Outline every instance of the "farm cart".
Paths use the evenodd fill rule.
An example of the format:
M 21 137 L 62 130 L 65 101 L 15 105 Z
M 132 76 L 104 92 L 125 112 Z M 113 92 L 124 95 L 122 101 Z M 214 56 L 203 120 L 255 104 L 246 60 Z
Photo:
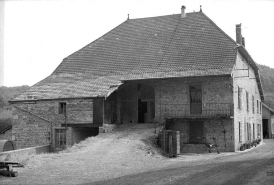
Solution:
M 24 167 L 24 165 L 20 163 L 14 162 L 0 162 L 0 175 L 11 177 L 16 177 L 18 176 L 18 172 L 17 171 L 13 171 L 13 167 Z

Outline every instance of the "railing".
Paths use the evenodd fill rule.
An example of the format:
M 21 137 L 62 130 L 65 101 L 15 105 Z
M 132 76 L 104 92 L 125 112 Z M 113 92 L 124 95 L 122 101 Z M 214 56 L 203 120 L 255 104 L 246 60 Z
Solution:
M 166 104 L 162 105 L 161 112 L 162 117 L 167 118 L 177 118 L 188 117 L 192 118 L 201 117 L 221 117 L 219 116 L 225 117 L 229 117 L 233 116 L 234 112 L 233 108 L 233 104 L 227 103 L 203 103 L 200 105 L 201 109 L 200 113 L 197 113 L 197 111 L 192 111 L 194 110 L 190 108 L 190 104 Z

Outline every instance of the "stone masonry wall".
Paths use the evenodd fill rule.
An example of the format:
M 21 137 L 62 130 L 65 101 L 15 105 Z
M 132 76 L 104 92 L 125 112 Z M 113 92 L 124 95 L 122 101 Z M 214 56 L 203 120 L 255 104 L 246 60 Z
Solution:
M 4 133 L 5 134 L 0 134 L 0 140 L 12 140 L 12 129 L 9 130 Z
M 65 124 L 65 118 L 63 114 L 58 114 L 58 106 L 59 102 L 67 102 L 67 124 L 81 124 L 85 123 L 88 124 L 92 124 L 93 112 L 93 103 L 92 99 L 79 100 L 75 99 L 73 100 L 65 100 L 41 101 L 37 101 L 33 104 L 19 103 L 14 103 L 13 112 L 13 119 L 12 140 L 16 141 L 17 148 L 23 148 L 42 145 L 49 144 L 50 142 L 51 125 L 49 121 L 51 121 L 53 123 L 53 127 L 59 127 L 63 124 Z M 48 121 L 39 118 L 39 117 L 46 119 Z
M 50 144 L 51 125 L 47 122 L 36 117 L 26 112 L 23 112 L 17 109 L 17 111 L 15 108 L 14 112 L 15 114 L 13 118 L 12 139 L 16 143 L 17 149 L 45 145 Z
M 218 146 L 218 149 L 222 152 L 230 152 L 234 151 L 234 136 L 233 123 L 232 119 L 228 118 L 224 119 L 214 118 L 216 119 L 206 119 L 202 120 L 203 124 L 204 136 L 202 136 L 206 138 L 206 142 L 214 144 L 215 143 L 212 137 L 216 138 L 216 142 Z M 189 120 L 183 119 L 177 118 L 179 119 L 173 119 L 173 121 L 168 124 L 168 128 L 167 129 L 180 131 L 180 144 L 181 152 L 184 153 L 196 153 L 205 152 L 206 150 L 205 145 L 201 144 L 190 144 L 189 141 L 189 125 L 192 121 L 196 121 L 194 120 Z
M 232 82 L 230 77 L 190 77 L 188 78 L 172 79 L 168 79 L 160 80 L 153 82 L 153 86 L 155 90 L 155 113 L 156 121 L 160 122 L 164 122 L 165 112 L 165 104 L 174 104 L 174 106 L 178 106 L 177 104 L 190 104 L 189 95 L 189 86 L 192 85 L 198 84 L 202 86 L 202 99 L 203 107 L 207 103 L 229 103 L 233 104 L 233 100 L 231 84 Z
M 248 134 L 252 141 L 255 137 L 255 139 L 262 136 L 262 115 L 261 100 L 260 95 L 257 84 L 254 71 L 250 65 L 246 62 L 245 58 L 238 53 L 237 56 L 236 63 L 234 67 L 233 74 L 233 96 L 235 104 L 234 105 L 234 122 L 235 128 L 234 132 L 235 138 L 234 136 L 235 142 L 235 150 L 239 150 L 242 143 L 251 142 L 248 139 Z M 241 107 L 238 106 L 238 98 L 239 90 L 240 88 L 241 102 Z M 254 114 L 253 112 L 253 108 L 252 95 L 254 98 Z M 261 130 L 258 130 L 258 127 L 261 127 Z M 258 106 L 257 104 L 258 101 Z M 248 98 L 247 97 L 248 94 Z M 248 99 L 248 103 L 247 102 Z

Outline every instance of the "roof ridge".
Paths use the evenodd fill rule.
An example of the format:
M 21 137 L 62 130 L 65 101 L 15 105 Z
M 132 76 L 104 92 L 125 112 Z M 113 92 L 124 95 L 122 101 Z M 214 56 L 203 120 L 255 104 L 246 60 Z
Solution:
M 133 20 L 148 19 L 162 17 L 174 16 L 178 15 L 177 16 L 182 14 L 169 14 L 167 15 L 156 16 L 146 17 L 136 18 L 130 19 L 128 20 Z M 191 14 L 198 13 L 200 12 L 190 12 L 188 13 L 185 14 Z

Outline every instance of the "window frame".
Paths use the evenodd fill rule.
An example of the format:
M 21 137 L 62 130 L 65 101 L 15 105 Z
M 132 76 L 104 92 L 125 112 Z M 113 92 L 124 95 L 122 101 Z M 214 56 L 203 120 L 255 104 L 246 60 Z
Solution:
M 246 90 L 246 102 L 247 110 L 249 113 L 249 94 Z
M 253 94 L 252 96 L 252 109 L 253 115 L 255 112 L 255 99 Z
M 241 89 L 238 85 L 238 108 L 241 109 L 242 107 L 242 95 L 241 97 L 242 91 L 242 87 Z
M 59 102 L 58 105 L 58 114 L 66 114 L 67 110 L 67 103 L 65 102 Z

